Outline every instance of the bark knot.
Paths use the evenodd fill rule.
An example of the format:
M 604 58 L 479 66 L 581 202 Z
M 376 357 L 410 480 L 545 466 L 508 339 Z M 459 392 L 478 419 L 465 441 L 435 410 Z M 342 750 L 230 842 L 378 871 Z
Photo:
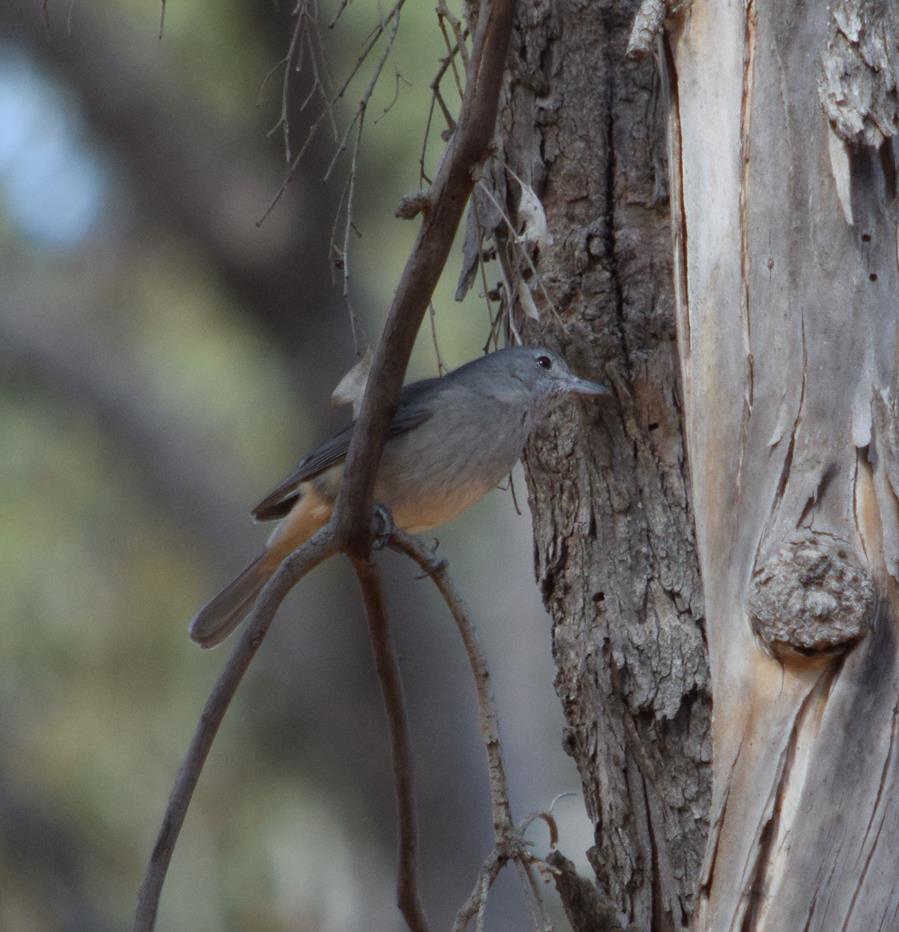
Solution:
M 850 545 L 835 538 L 813 535 L 788 542 L 775 556 L 755 571 L 750 585 L 749 612 L 752 629 L 767 650 L 778 656 L 794 654 L 810 656 L 834 653 L 847 648 L 865 635 L 870 624 L 874 602 L 874 587 L 870 572 L 861 566 L 851 554 Z

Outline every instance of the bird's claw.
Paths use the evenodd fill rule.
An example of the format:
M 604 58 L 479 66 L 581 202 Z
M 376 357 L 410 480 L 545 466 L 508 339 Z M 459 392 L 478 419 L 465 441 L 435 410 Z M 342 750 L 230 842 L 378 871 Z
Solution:
M 374 507 L 373 528 L 373 547 L 377 550 L 382 550 L 388 545 L 391 537 L 396 529 L 390 509 L 385 505 L 377 502 Z
M 421 579 L 437 575 L 445 571 L 449 565 L 448 561 L 444 558 L 436 556 L 439 545 L 439 539 L 433 538 L 433 545 L 430 549 L 430 558 L 426 565 L 423 566 L 421 573 L 416 575 L 415 579 Z
M 438 557 L 437 552 L 440 545 L 439 539 L 435 537 L 433 540 L 433 545 L 431 549 L 431 559 L 428 566 L 429 573 L 438 573 L 447 569 L 449 565 L 448 560 L 442 557 Z
M 448 560 L 445 558 L 437 558 L 435 555 L 428 564 L 428 572 L 431 574 L 435 574 L 443 572 L 448 568 L 449 564 Z

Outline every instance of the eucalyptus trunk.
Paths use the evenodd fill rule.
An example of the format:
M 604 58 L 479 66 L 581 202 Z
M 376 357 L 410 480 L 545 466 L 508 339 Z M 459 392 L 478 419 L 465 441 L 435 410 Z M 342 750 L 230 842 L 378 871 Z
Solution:
M 678 326 L 697 536 L 704 583 L 715 712 L 712 830 L 701 883 L 697 927 L 715 930 L 867 930 L 899 928 L 899 777 L 894 742 L 899 714 L 899 668 L 896 649 L 899 463 L 896 452 L 897 245 L 895 167 L 897 33 L 895 0 L 838 0 L 834 4 L 693 0 L 668 26 Z

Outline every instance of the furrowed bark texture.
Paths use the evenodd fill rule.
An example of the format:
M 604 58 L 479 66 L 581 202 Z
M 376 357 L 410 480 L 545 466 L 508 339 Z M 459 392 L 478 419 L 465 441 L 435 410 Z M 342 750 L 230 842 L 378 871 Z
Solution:
M 896 334 L 899 318 L 895 170 L 897 28 L 894 0 L 837 0 L 833 3 L 784 3 L 777 0 L 696 0 L 672 23 L 668 37 L 678 325 L 698 544 L 702 564 L 715 709 L 712 826 L 697 912 L 697 928 L 716 930 L 867 930 L 899 928 L 899 757 L 896 739 L 899 705 L 896 626 L 899 619 L 899 462 L 896 451 Z
M 660 82 L 651 63 L 635 64 L 624 59 L 636 3 L 521 3 L 501 130 L 504 161 L 543 201 L 553 242 L 530 250 L 542 285 L 537 285 L 520 248 L 507 241 L 512 283 L 520 297 L 514 312 L 528 342 L 558 346 L 581 375 L 612 382 L 618 400 L 608 404 L 573 402 L 527 450 L 526 467 L 535 528 L 536 574 L 552 617 L 557 689 L 568 721 L 563 744 L 580 769 L 588 814 L 595 824 L 595 845 L 589 853 L 601 893 L 621 910 L 624 925 L 643 930 L 681 930 L 688 922 L 705 839 L 710 783 L 710 743 L 708 677 L 702 628 L 702 598 L 694 547 L 683 439 L 674 326 L 664 113 Z M 514 218 L 521 189 L 508 172 L 503 195 Z M 520 296 L 528 287 L 541 319 L 525 321 Z M 575 928 L 597 928 L 596 921 L 567 903 Z

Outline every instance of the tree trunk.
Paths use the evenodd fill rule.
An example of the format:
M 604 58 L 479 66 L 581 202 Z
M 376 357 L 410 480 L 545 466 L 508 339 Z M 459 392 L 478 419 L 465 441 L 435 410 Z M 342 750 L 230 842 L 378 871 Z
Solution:
M 671 23 L 669 63 L 679 336 L 698 546 L 702 565 L 715 710 L 712 830 L 698 901 L 697 926 L 714 930 L 867 930 L 899 928 L 899 775 L 894 743 L 899 715 L 896 637 L 899 560 L 896 357 L 897 261 L 894 157 L 889 138 L 897 129 L 895 0 L 836 0 L 834 4 L 696 0 Z
M 707 829 L 710 746 L 708 678 L 702 623 L 702 601 L 689 504 L 674 326 L 664 109 L 660 81 L 651 64 L 633 65 L 624 58 L 635 6 L 628 3 L 521 3 L 502 129 L 503 162 L 512 170 L 495 182 L 514 218 L 521 192 L 516 176 L 533 187 L 544 204 L 553 241 L 531 250 L 536 277 L 520 246 L 499 226 L 495 227 L 510 291 L 518 295 L 512 314 L 530 342 L 558 346 L 581 375 L 612 381 L 618 401 L 605 408 L 594 402 L 572 405 L 527 450 L 526 465 L 536 539 L 536 574 L 554 620 L 553 643 L 557 669 L 556 687 L 568 722 L 563 744 L 578 764 L 596 842 L 589 854 L 603 898 L 639 930 L 674 930 L 688 925 Z M 595 910 L 559 886 L 576 929 L 599 928 Z M 524 319 L 531 300 L 539 309 L 539 321 Z

